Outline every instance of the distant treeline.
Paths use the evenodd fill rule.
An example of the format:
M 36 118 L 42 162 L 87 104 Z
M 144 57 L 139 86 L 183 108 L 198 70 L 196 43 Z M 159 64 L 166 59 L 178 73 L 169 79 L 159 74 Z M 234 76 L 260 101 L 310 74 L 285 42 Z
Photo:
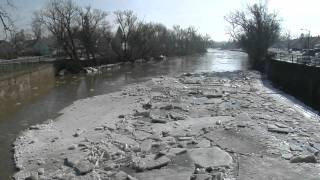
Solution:
M 229 50 L 232 49 L 239 49 L 240 47 L 239 42 L 235 41 L 223 41 L 221 42 L 215 42 L 213 46 L 213 48 L 217 48 Z
M 177 25 L 170 29 L 159 23 L 147 22 L 140 20 L 134 12 L 128 10 L 124 11 L 116 11 L 111 14 L 101 10 L 88 7 L 80 7 L 74 0 L 50 0 L 43 8 L 35 12 L 31 25 L 32 33 L 27 33 L 23 30 L 12 32 L 10 41 L 4 41 L 0 42 L 0 53 L 2 57 L 9 58 L 12 56 L 37 55 L 52 55 L 76 61 L 83 59 L 92 60 L 100 59 L 107 63 L 121 61 L 132 61 L 143 58 L 144 59 L 156 58 L 162 55 L 167 56 L 182 55 L 205 52 L 212 42 L 207 34 L 204 36 L 198 33 L 194 27 L 182 28 Z M 1 49 L 7 49 L 2 51 Z

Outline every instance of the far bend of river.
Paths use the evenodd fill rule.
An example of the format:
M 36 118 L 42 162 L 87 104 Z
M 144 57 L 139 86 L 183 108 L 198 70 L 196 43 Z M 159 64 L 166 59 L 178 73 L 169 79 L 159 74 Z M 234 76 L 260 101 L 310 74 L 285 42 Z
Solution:
M 145 81 L 153 77 L 163 75 L 171 75 L 179 73 L 188 72 L 219 71 L 218 72 L 226 71 L 245 70 L 248 68 L 247 54 L 240 52 L 209 49 L 207 53 L 187 56 L 183 57 L 176 57 L 170 58 L 166 61 L 151 63 L 124 65 L 118 70 L 97 75 L 84 75 L 72 77 L 57 78 L 51 81 L 55 84 L 49 90 L 39 94 L 37 98 L 21 97 L 19 98 L 30 100 L 17 107 L 10 109 L 10 113 L 0 112 L 0 179 L 5 180 L 10 178 L 14 172 L 13 160 L 12 159 L 11 145 L 20 132 L 32 125 L 40 123 L 50 119 L 54 119 L 58 112 L 76 100 L 107 93 L 113 92 L 119 90 L 128 84 Z

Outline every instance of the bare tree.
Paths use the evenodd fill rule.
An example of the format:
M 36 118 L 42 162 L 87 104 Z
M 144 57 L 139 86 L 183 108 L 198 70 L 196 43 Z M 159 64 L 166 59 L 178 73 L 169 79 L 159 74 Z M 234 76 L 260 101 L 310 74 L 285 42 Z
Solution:
M 197 32 L 196 28 L 192 27 L 193 26 L 184 29 L 177 25 L 173 27 L 173 28 L 171 40 L 174 45 L 173 49 L 170 51 L 173 51 L 173 54 L 184 55 L 186 54 L 199 53 L 205 52 L 207 47 L 207 39 L 203 36 Z
M 58 45 L 61 45 L 69 57 L 74 60 L 79 60 L 76 41 L 75 41 L 79 28 L 77 24 L 79 16 L 79 8 L 74 1 L 70 0 L 50 0 L 45 8 L 40 11 L 41 22 L 45 25 L 50 32 L 54 35 L 57 41 Z
M 283 41 L 286 45 L 287 50 L 290 50 L 291 46 L 291 43 L 293 42 L 291 42 L 293 38 L 291 33 L 290 30 L 287 30 L 283 32 L 280 37 L 280 40 Z
M 100 57 L 113 59 L 117 56 L 119 60 L 133 60 L 137 58 L 157 57 L 161 54 L 168 55 L 177 55 L 197 52 L 204 52 L 207 46 L 206 42 L 209 38 L 202 36 L 192 27 L 186 29 L 176 26 L 171 30 L 160 24 L 148 23 L 140 22 L 137 17 L 133 12 L 128 10 L 124 11 L 118 11 L 114 12 L 115 16 L 115 22 L 118 27 L 116 34 L 111 33 L 110 27 L 106 19 L 107 15 L 106 12 L 88 7 L 82 8 L 76 5 L 75 1 L 71 0 L 50 0 L 44 8 L 34 15 L 32 26 L 33 32 L 36 39 L 40 39 L 43 33 L 42 26 L 51 33 L 55 39 L 57 48 L 62 47 L 64 53 L 74 60 L 78 60 L 83 51 L 88 59 L 96 59 Z
M 132 35 L 136 27 L 137 21 L 137 16 L 131 11 L 125 10 L 127 11 L 118 11 L 114 12 L 114 13 L 116 17 L 115 23 L 119 25 L 119 29 L 118 31 L 121 35 L 121 41 L 123 52 L 123 58 L 131 58 L 131 53 L 132 53 L 128 42 Z
M 107 21 L 106 22 L 107 13 L 103 11 L 96 9 L 91 10 L 91 6 L 80 10 L 80 40 L 85 49 L 87 58 L 90 59 L 92 58 L 95 59 L 95 53 L 96 55 L 98 49 L 97 45 L 98 41 L 106 37 L 104 36 L 109 27 L 109 25 Z
M 98 32 L 99 34 L 99 38 L 96 42 L 96 51 L 98 55 L 108 62 L 113 59 L 116 59 L 116 55 L 112 48 L 111 44 L 113 36 L 113 35 L 110 29 L 110 26 L 104 26 L 100 28 L 99 28 Z
M 34 17 L 32 18 L 31 27 L 33 34 L 34 37 L 37 41 L 41 39 L 43 35 L 43 24 L 42 24 L 40 15 L 37 11 L 35 12 L 34 13 Z
M 152 56 L 167 55 L 169 54 L 169 46 L 170 48 L 169 41 L 169 36 L 170 34 L 168 29 L 162 24 L 158 24 L 160 23 L 154 25 L 155 35 L 155 45 L 153 48 L 152 52 Z
M 154 24 L 150 23 L 146 23 L 140 22 L 137 25 L 137 26 L 129 40 L 130 47 L 131 46 L 134 50 L 134 58 L 146 58 L 156 46 L 156 30 Z
M 10 31 L 11 33 L 10 38 L 10 42 L 13 48 L 14 52 L 16 56 L 23 56 L 31 52 L 29 51 L 28 50 L 28 44 L 27 42 L 32 39 L 32 35 L 27 32 L 23 29 L 22 29 L 18 31 Z
M 0 23 L 3 29 L 5 35 L 7 38 L 7 33 L 13 30 L 13 21 L 11 17 L 9 12 L 14 6 L 11 0 L 5 0 L 4 3 L 0 3 Z
M 251 63 L 253 67 L 261 70 L 268 52 L 268 48 L 278 39 L 280 30 L 280 22 L 277 17 L 277 14 L 269 12 L 266 5 L 260 4 L 255 4 L 251 6 L 248 6 L 245 11 L 236 11 L 225 17 L 226 20 L 230 23 L 231 27 L 230 34 L 233 39 L 239 41 L 240 46 L 248 53 Z

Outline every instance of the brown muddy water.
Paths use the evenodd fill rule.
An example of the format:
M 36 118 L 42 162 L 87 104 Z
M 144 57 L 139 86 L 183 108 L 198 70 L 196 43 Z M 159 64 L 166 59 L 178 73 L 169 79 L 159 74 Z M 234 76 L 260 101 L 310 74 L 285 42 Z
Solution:
M 156 76 L 165 75 L 173 75 L 185 72 L 192 72 L 215 71 L 219 72 L 228 71 L 244 70 L 248 69 L 248 62 L 246 53 L 231 51 L 226 51 L 209 49 L 207 53 L 181 57 L 176 57 L 170 58 L 166 61 L 138 64 L 122 65 L 119 69 L 95 75 L 80 75 L 61 78 L 49 77 L 44 81 L 40 81 L 35 85 L 26 87 L 31 89 L 27 93 L 23 92 L 14 94 L 15 98 L 5 95 L 0 100 L 1 107 L 6 107 L 0 111 L 0 160 L 0 180 L 11 179 L 12 174 L 14 173 L 13 154 L 11 150 L 13 142 L 20 132 L 32 125 L 40 123 L 49 119 L 53 119 L 58 116 L 59 111 L 66 107 L 76 100 L 112 92 L 119 90 L 128 84 L 146 81 Z

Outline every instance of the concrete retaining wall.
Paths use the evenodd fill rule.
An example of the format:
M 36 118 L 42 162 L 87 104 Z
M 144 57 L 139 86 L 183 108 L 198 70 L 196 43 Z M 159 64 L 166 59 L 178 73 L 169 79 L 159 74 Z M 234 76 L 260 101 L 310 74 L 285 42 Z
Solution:
M 283 90 L 301 100 L 306 104 L 320 111 L 320 67 L 313 67 L 300 64 L 291 63 L 282 61 L 270 60 L 267 65 L 267 73 L 268 77 L 274 84 L 279 86 Z

